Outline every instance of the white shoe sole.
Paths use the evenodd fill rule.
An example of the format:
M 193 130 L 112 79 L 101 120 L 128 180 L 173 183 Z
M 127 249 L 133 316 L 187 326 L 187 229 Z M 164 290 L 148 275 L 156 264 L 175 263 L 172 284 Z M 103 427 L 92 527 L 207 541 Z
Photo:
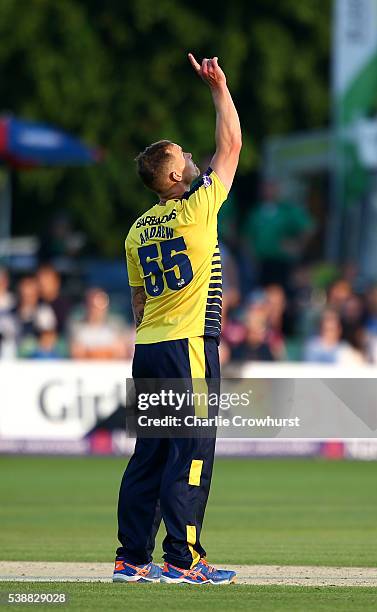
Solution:
M 219 585 L 225 585 L 235 583 L 236 576 L 231 579 L 217 582 L 210 580 L 198 582 L 194 582 L 186 579 L 187 578 L 170 578 L 166 576 L 161 576 L 160 581 L 161 583 L 172 584 L 180 584 L 184 583 L 194 585 L 196 586 L 208 584 Z
M 150 578 L 142 576 L 127 576 L 123 574 L 115 574 L 117 575 L 113 575 L 113 582 L 119 582 L 138 583 L 136 582 L 145 583 L 156 583 L 160 582 L 160 578 Z

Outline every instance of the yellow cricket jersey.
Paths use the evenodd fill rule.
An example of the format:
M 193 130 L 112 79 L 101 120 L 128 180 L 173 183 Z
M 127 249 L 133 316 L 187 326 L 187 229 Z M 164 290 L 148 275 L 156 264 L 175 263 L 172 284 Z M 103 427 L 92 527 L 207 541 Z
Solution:
M 137 330 L 136 343 L 141 344 L 195 337 L 206 335 L 218 337 L 221 329 L 222 285 L 221 261 L 217 238 L 217 215 L 221 205 L 227 197 L 227 191 L 215 172 L 209 168 L 195 187 L 179 199 L 169 200 L 163 205 L 157 204 L 137 219 L 130 230 L 125 242 L 129 282 L 130 286 L 144 286 L 147 297 L 142 321 Z

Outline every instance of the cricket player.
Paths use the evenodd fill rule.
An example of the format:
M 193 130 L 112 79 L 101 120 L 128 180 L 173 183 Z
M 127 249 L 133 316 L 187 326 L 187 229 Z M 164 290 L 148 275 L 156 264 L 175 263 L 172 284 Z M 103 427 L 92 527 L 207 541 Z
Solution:
M 202 176 L 191 155 L 178 144 L 165 140 L 150 145 L 136 158 L 138 173 L 145 186 L 155 192 L 160 201 L 133 223 L 126 240 L 127 266 L 137 333 L 132 373 L 134 379 L 220 379 L 218 348 L 221 325 L 222 290 L 220 253 L 217 238 L 217 215 L 231 188 L 238 163 L 242 143 L 239 118 L 217 57 L 202 60 L 201 66 L 190 53 L 189 60 L 196 73 L 209 87 L 216 112 L 216 150 L 210 166 Z M 204 584 L 202 583 L 228 584 L 234 581 L 235 572 L 217 569 L 207 564 L 205 551 L 200 542 L 201 529 L 211 481 L 216 437 L 199 438 L 148 438 L 138 437 L 133 455 L 129 462 L 121 483 L 118 507 L 118 536 L 121 546 L 117 549 L 113 581 Z M 162 569 L 152 562 L 153 543 L 162 516 L 167 534 L 163 543 L 165 564 Z

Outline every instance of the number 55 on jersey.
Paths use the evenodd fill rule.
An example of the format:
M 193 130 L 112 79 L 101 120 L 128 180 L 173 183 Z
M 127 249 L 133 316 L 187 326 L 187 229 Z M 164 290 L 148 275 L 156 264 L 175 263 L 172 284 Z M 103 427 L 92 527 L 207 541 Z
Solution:
M 207 335 L 219 337 L 221 328 L 222 283 L 220 254 L 217 239 L 217 215 L 220 207 L 227 197 L 227 190 L 213 170 L 209 168 L 194 188 L 179 199 L 168 200 L 163 204 L 156 204 L 137 220 L 131 228 L 126 240 L 126 249 L 129 283 L 132 287 L 145 286 L 146 300 L 143 319 L 137 330 L 136 343 L 142 344 L 160 341 Z

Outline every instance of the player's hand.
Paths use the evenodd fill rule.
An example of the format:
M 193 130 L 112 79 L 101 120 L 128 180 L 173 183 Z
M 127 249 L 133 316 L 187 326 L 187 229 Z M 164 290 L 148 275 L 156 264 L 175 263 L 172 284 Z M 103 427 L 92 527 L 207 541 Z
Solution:
M 204 58 L 202 61 L 201 66 L 197 61 L 193 55 L 194 54 L 189 53 L 188 56 L 189 60 L 195 71 L 202 79 L 206 83 L 213 89 L 226 85 L 226 79 L 225 75 L 223 71 L 218 64 L 218 59 L 219 58 L 215 57 L 211 59 Z

